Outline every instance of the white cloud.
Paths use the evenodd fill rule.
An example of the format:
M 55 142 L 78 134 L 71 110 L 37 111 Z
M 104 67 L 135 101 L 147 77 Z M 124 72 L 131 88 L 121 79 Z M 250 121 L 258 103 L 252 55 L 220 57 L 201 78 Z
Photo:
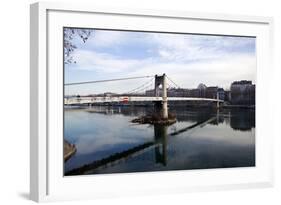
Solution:
M 231 49 L 238 49 L 253 43 L 253 39 L 246 38 L 240 37 L 232 37 L 214 36 L 192 35 L 181 35 L 165 34 L 167 35 L 159 34 L 150 34 L 150 40 L 156 42 L 157 48 L 158 46 L 159 55 L 168 60 L 183 61 L 193 61 L 200 60 L 217 59 L 225 57 L 227 54 L 226 50 Z
M 87 43 L 91 46 L 98 47 L 107 47 L 117 43 L 122 43 L 122 41 L 126 39 L 124 35 L 125 34 L 121 32 L 109 31 L 103 31 L 97 30 L 93 32 Z
M 219 60 L 189 63 L 176 63 L 172 62 L 166 63 L 150 60 L 139 61 L 125 60 L 108 60 L 105 64 L 103 60 L 99 60 L 100 63 L 97 70 L 105 74 L 104 79 L 110 78 L 106 76 L 125 77 L 135 76 L 152 75 L 165 73 L 171 78 L 180 86 L 186 88 L 194 88 L 198 86 L 198 84 L 203 83 L 209 86 L 219 86 L 225 88 L 229 88 L 231 82 L 244 79 L 247 80 L 251 80 L 255 83 L 256 64 L 255 57 L 250 55 L 239 55 L 237 56 L 232 56 Z M 141 78 L 140 80 L 124 81 L 107 83 L 100 85 L 96 84 L 86 86 L 85 93 L 99 93 L 112 91 L 113 92 L 121 93 L 132 89 L 142 84 L 147 80 Z M 113 65 L 116 68 L 111 69 Z
M 141 61 L 134 59 L 122 59 L 118 57 L 105 53 L 100 53 L 93 51 L 79 50 L 74 53 L 74 58 L 79 60 L 77 64 L 76 68 L 82 70 L 93 70 L 97 72 L 108 73 L 112 73 L 125 72 L 134 67 L 140 64 Z
M 149 33 L 134 33 L 130 35 L 130 32 L 96 31 L 90 42 L 89 48 L 85 50 L 81 49 L 77 49 L 74 54 L 74 58 L 78 59 L 77 65 L 73 66 L 74 69 L 92 71 L 96 74 L 90 80 L 96 80 L 95 76 L 103 76 L 103 79 L 124 77 L 150 75 L 166 73 L 178 84 L 183 87 L 189 88 L 196 87 L 200 83 L 204 83 L 209 86 L 216 85 L 226 88 L 228 88 L 233 81 L 242 79 L 255 81 L 256 69 L 256 60 L 254 51 L 242 51 L 254 45 L 254 39 L 250 38 L 212 36 L 194 35 L 180 35 Z M 117 44 L 120 46 L 127 44 L 137 45 L 141 42 L 150 46 L 148 50 L 151 56 L 143 58 L 132 58 L 128 57 L 129 49 L 124 53 L 120 53 L 114 54 L 110 51 L 110 47 Z M 107 91 L 120 92 L 128 90 L 128 86 L 132 88 L 141 84 L 146 80 L 137 80 L 135 81 L 108 83 L 101 86 L 95 84 L 95 93 L 99 93 Z M 107 47 L 109 48 L 99 52 L 95 49 L 91 47 L 94 43 L 96 46 Z M 85 92 L 93 92 L 89 85 Z M 139 52 L 146 52 L 147 49 Z M 139 49 L 137 47 L 131 49 Z

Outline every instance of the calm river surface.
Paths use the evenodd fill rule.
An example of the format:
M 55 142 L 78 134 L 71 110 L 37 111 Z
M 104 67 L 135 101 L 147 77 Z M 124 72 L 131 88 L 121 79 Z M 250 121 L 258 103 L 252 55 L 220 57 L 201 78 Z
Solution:
M 174 113 L 177 117 L 177 122 L 169 126 L 160 126 L 145 124 L 140 124 L 130 123 L 133 119 L 152 112 L 151 108 L 139 107 L 93 107 L 89 108 L 65 108 L 64 125 L 64 138 L 71 143 L 76 144 L 77 152 L 64 164 L 65 175 L 116 173 L 136 172 L 145 171 L 178 170 L 215 168 L 244 167 L 255 166 L 255 111 L 248 109 L 224 109 L 219 112 L 217 110 L 188 108 L 169 108 L 169 112 Z M 196 124 L 200 124 L 192 128 L 189 127 Z

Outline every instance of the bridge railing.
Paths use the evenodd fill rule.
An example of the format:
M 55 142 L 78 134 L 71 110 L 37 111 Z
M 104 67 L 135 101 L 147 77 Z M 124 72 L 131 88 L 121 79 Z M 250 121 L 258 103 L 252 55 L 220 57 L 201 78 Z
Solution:
M 136 96 L 106 96 L 104 97 L 74 97 L 66 98 L 64 99 L 64 103 L 65 105 L 84 104 L 106 103 L 110 103 L 115 102 L 120 103 L 125 102 L 123 103 L 129 102 L 133 102 L 148 101 L 152 102 L 153 101 L 161 101 L 164 99 L 161 97 L 148 97 L 142 96 L 144 97 Z M 206 98 L 186 97 L 168 97 L 167 100 L 170 101 L 200 101 L 219 102 L 221 103 L 225 101 L 218 99 Z

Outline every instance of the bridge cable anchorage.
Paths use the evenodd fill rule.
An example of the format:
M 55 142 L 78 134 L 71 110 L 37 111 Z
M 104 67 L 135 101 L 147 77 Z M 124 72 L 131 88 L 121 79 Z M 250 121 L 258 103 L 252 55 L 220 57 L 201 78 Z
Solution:
M 85 84 L 97 83 L 108 82 L 115 81 L 128 80 L 135 79 L 146 78 L 155 77 L 153 76 L 139 76 L 135 77 L 131 77 L 123 78 L 110 79 L 100 80 L 92 81 L 76 82 L 63 84 L 66 86 L 78 85 Z
M 141 88 L 146 85 L 150 83 L 155 79 L 153 78 L 152 78 L 147 82 L 146 82 L 140 86 L 127 92 L 123 93 L 124 94 L 128 94 L 135 93 L 135 91 L 139 90 Z
M 180 86 L 179 86 L 170 78 L 166 75 L 167 79 L 172 83 L 178 88 L 180 88 Z

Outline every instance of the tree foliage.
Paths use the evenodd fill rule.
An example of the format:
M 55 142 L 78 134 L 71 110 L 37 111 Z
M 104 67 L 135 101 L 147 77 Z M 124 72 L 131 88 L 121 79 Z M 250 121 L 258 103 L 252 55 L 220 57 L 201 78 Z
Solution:
M 78 37 L 85 43 L 91 35 L 92 31 L 91 29 L 87 29 L 69 28 L 64 28 L 64 63 L 67 64 L 76 63 L 72 55 L 73 51 L 78 47 L 74 44 L 73 40 L 77 37 Z

